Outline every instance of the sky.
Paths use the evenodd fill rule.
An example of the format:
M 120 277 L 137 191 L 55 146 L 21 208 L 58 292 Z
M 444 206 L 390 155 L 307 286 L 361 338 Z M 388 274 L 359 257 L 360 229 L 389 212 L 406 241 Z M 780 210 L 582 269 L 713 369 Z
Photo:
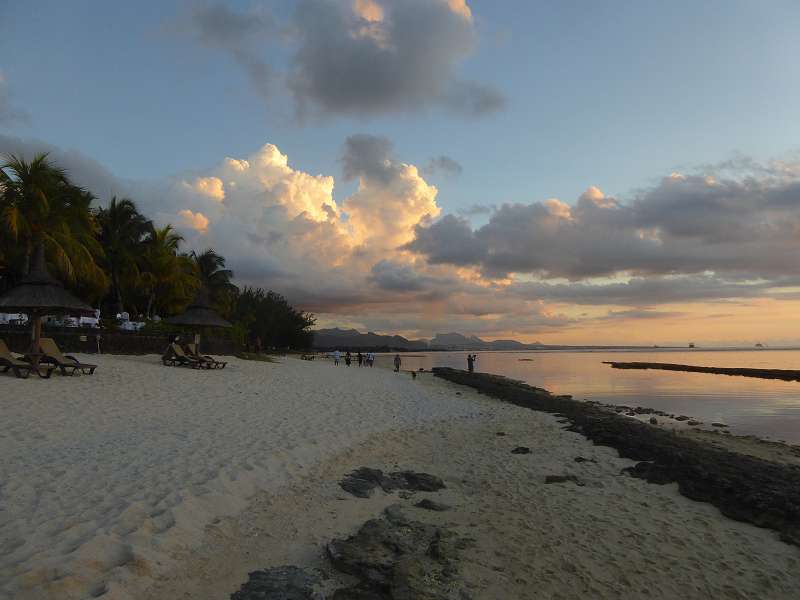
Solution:
M 0 0 L 0 154 L 46 152 L 104 204 L 114 195 L 131 197 L 157 223 L 173 223 L 186 238 L 187 249 L 213 247 L 226 256 L 238 283 L 271 288 L 318 316 L 318 324 L 421 337 L 452 331 L 494 339 L 591 344 L 797 344 L 800 330 L 792 326 L 800 304 L 800 74 L 800 6 L 793 0 L 626 1 L 332 0 L 125 3 L 84 1 L 20 3 Z

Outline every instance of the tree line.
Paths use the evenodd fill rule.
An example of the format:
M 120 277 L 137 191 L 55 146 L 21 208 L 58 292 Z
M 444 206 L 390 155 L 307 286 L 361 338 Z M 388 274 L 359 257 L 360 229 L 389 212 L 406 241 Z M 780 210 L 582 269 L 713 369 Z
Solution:
M 28 272 L 34 249 L 43 244 L 50 271 L 74 294 L 91 305 L 100 307 L 104 316 L 125 312 L 148 319 L 182 313 L 203 286 L 207 290 L 212 307 L 233 323 L 246 342 L 271 347 L 311 347 L 314 315 L 294 309 L 280 294 L 259 288 L 237 287 L 233 282 L 233 272 L 227 268 L 225 258 L 212 249 L 185 251 L 183 237 L 169 224 L 159 227 L 139 211 L 133 199 L 112 197 L 106 206 L 97 206 L 97 199 L 91 192 L 73 184 L 65 171 L 52 163 L 45 154 L 39 154 L 30 161 L 11 155 L 0 168 L 0 293 L 14 285 Z

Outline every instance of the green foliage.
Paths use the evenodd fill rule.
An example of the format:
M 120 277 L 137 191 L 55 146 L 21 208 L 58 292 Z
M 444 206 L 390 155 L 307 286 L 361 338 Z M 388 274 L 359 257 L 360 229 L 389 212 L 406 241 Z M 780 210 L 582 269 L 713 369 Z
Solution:
M 53 267 L 56 275 L 71 288 L 80 292 L 91 301 L 104 297 L 108 287 L 108 277 L 99 264 L 105 252 L 98 238 L 98 227 L 90 207 L 94 199 L 91 193 L 72 184 L 64 171 L 52 165 L 45 154 L 39 154 L 30 162 L 12 155 L 0 168 L 0 228 L 3 259 L 17 278 L 26 272 L 34 250 L 40 243 L 44 246 L 47 258 Z
M 27 273 L 33 249 L 40 243 L 44 245 L 50 269 L 80 298 L 92 304 L 103 306 L 103 327 L 115 327 L 113 315 L 124 310 L 134 317 L 138 315 L 165 317 L 183 312 L 202 287 L 207 291 L 212 307 L 235 324 L 232 329 L 201 332 L 246 342 L 264 349 L 307 348 L 311 346 L 314 316 L 294 309 L 280 294 L 258 288 L 245 288 L 241 292 L 233 282 L 233 272 L 226 268 L 225 258 L 210 248 L 200 252 L 182 252 L 183 237 L 169 225 L 157 227 L 139 211 L 131 199 L 113 197 L 106 207 L 92 208 L 95 196 L 71 183 L 66 172 L 53 165 L 44 153 L 31 160 L 10 156 L 0 168 L 0 292 Z M 148 319 L 145 332 L 175 332 L 176 326 Z M 185 333 L 196 333 L 190 327 Z
M 148 232 L 152 229 L 152 223 L 140 214 L 134 202 L 126 198 L 119 200 L 113 196 L 108 206 L 97 210 L 96 217 L 99 227 L 99 239 L 105 251 L 102 265 L 110 277 L 111 287 L 111 294 L 115 302 L 114 312 L 121 312 L 125 310 L 124 298 L 134 295 L 140 276 L 140 258 Z
M 308 348 L 312 346 L 313 334 L 310 329 L 316 321 L 313 315 L 296 310 L 279 294 L 259 288 L 245 287 L 238 296 L 233 314 L 234 320 L 245 326 L 249 333 L 249 342 L 255 345 L 260 338 L 260 345 L 264 348 Z
M 191 252 L 190 257 L 194 261 L 202 286 L 209 292 L 211 306 L 224 317 L 229 318 L 232 314 L 239 290 L 232 282 L 233 272 L 225 267 L 225 258 L 216 253 L 213 249 L 209 248 L 199 254 L 194 251 Z

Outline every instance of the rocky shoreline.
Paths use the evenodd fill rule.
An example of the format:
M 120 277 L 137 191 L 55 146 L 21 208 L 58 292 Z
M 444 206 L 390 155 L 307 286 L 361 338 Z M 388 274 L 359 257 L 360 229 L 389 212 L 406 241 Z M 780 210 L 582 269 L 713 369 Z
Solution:
M 655 484 L 677 483 L 681 494 L 693 500 L 711 503 L 727 517 L 777 531 L 784 542 L 800 546 L 800 467 L 766 460 L 716 447 L 621 415 L 604 407 L 574 400 L 569 396 L 557 396 L 543 389 L 496 375 L 468 372 L 447 368 L 434 368 L 436 376 L 454 383 L 468 386 L 480 392 L 522 407 L 558 415 L 564 418 L 569 430 L 582 434 L 596 444 L 614 448 L 622 456 L 639 462 L 627 470 L 629 474 Z
M 638 369 L 645 370 L 649 369 L 704 373 L 767 379 L 772 379 L 788 381 L 800 381 L 800 370 L 772 369 L 711 367 L 666 363 L 632 362 L 623 362 L 603 361 L 614 369 Z

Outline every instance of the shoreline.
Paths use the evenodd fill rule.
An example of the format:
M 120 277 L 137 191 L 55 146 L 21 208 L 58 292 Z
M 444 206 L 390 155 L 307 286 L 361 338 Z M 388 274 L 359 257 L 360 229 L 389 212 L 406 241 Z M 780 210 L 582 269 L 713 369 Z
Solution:
M 553 597 L 637 598 L 645 594 L 657 599 L 722 597 L 735 589 L 744 597 L 800 598 L 799 549 L 781 541 L 773 531 L 726 518 L 715 507 L 680 496 L 676 485 L 655 485 L 627 474 L 637 463 L 577 432 L 559 416 L 513 404 L 425 372 L 415 378 L 385 370 L 334 369 L 332 365 L 287 358 L 271 364 L 234 360 L 224 372 L 166 369 L 147 357 L 103 357 L 96 376 L 13 383 L 40 399 L 33 405 L 23 397 L 9 407 L 10 414 L 39 420 L 18 423 L 1 442 L 20 459 L 80 450 L 71 466 L 62 464 L 38 477 L 35 467 L 16 471 L 14 487 L 0 487 L 5 494 L 37 493 L 28 514 L 18 499 L 14 508 L 27 525 L 20 540 L 48 540 L 34 555 L 7 547 L 0 579 L 13 575 L 0 589 L 0 598 L 28 599 L 98 597 L 109 600 L 159 600 L 178 596 L 198 600 L 228 598 L 246 583 L 251 572 L 291 565 L 318 576 L 329 599 L 336 589 L 353 585 L 353 578 L 334 569 L 325 551 L 331 541 L 346 539 L 395 504 L 413 521 L 451 532 L 467 543 L 451 566 L 455 581 L 474 600 Z M 446 488 L 438 491 L 375 491 L 366 498 L 353 496 L 339 485 L 344 476 L 363 467 L 391 472 L 411 470 L 442 478 Z M 65 518 L 46 500 L 51 489 L 58 492 L 82 480 L 83 496 L 102 490 L 107 508 L 124 501 L 126 511 L 106 514 L 101 532 L 89 530 L 90 505 L 77 504 Z M 192 486 L 184 487 L 179 473 L 150 490 L 148 469 L 163 475 L 173 464 L 188 467 Z M 88 478 L 76 477 L 85 459 L 101 451 L 109 468 Z M 117 421 L 122 428 L 119 449 L 138 454 L 107 454 Z M 179 502 L 163 510 L 158 494 L 186 493 Z M 443 513 L 417 507 L 421 499 L 447 506 Z M 220 503 L 214 510 L 193 514 L 204 498 Z M 144 451 L 134 471 L 115 472 L 137 456 Z M 62 399 L 54 404 L 46 390 L 58 390 Z
M 433 374 L 448 381 L 464 385 L 502 400 L 537 411 L 558 415 L 570 422 L 569 429 L 583 435 L 594 443 L 616 449 L 622 456 L 638 463 L 629 470 L 630 475 L 658 484 L 677 483 L 681 493 L 690 499 L 713 504 L 727 517 L 777 531 L 785 542 L 800 547 L 800 467 L 733 451 L 727 448 L 677 435 L 662 428 L 655 428 L 590 403 L 577 401 L 568 396 L 554 396 L 545 390 L 499 376 L 479 373 L 470 374 L 456 369 L 436 368 Z
M 636 464 L 607 447 L 595 445 L 580 434 L 570 430 L 554 415 L 519 407 L 426 374 L 423 378 L 401 377 L 408 387 L 422 385 L 445 386 L 449 393 L 482 408 L 477 416 L 378 434 L 325 460 L 289 490 L 259 493 L 242 513 L 210 527 L 203 547 L 185 556 L 178 567 L 136 598 L 146 600 L 185 596 L 197 599 L 227 598 L 247 582 L 249 573 L 296 568 L 321 578 L 326 599 L 354 580 L 333 568 L 325 552 L 330 540 L 349 537 L 389 507 L 398 505 L 408 517 L 472 540 L 453 566 L 457 584 L 476 600 L 592 597 L 601 600 L 649 597 L 661 600 L 688 599 L 729 596 L 791 598 L 800 593 L 800 583 L 794 574 L 800 561 L 799 550 L 780 541 L 771 531 L 728 519 L 711 506 L 684 498 L 673 485 L 655 486 L 643 480 L 620 475 L 620 471 Z M 419 470 L 442 478 L 447 488 L 437 492 L 389 493 L 378 490 L 367 498 L 354 497 L 339 487 L 342 477 L 360 467 Z M 444 512 L 425 511 L 414 506 L 423 498 L 449 506 Z M 531 454 L 516 454 L 512 451 L 521 444 L 530 448 Z M 720 569 L 708 569 L 709 565 L 726 565 Z

